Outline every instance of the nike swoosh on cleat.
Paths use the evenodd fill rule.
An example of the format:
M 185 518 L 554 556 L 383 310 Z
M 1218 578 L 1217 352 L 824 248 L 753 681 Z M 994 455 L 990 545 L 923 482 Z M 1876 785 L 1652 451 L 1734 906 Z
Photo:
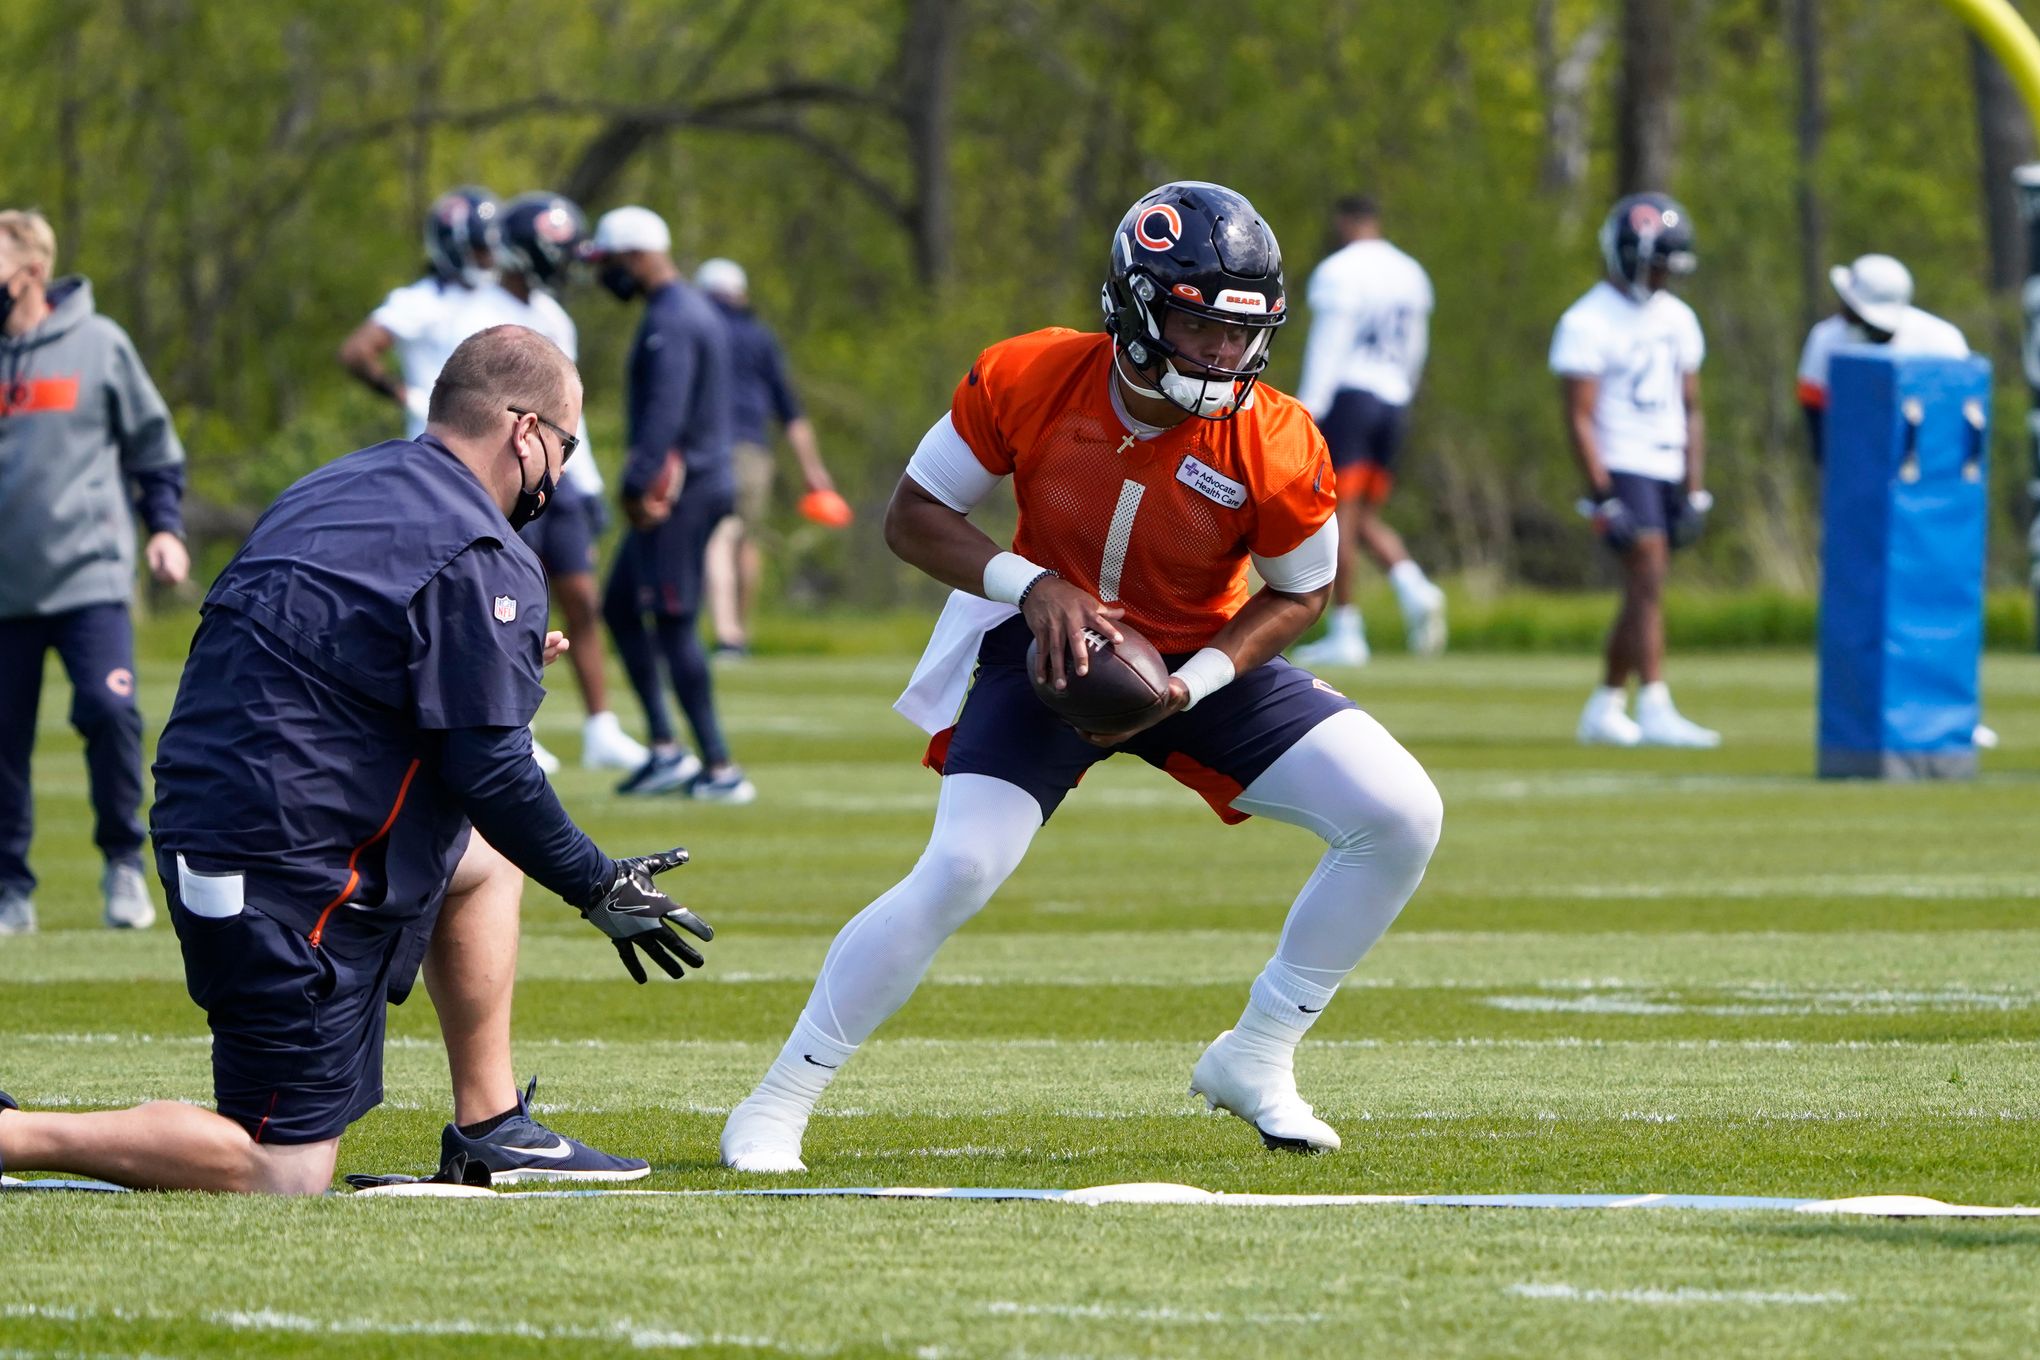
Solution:
M 550 1159 L 563 1159 L 573 1155 L 573 1148 L 565 1139 L 555 1135 L 555 1143 L 547 1147 L 535 1147 L 523 1146 L 505 1147 L 502 1149 L 522 1155 Z
M 808 1063 L 818 1067 L 833 1070 L 840 1066 L 836 1064 L 828 1064 L 820 1062 L 807 1054 L 803 1054 L 804 1060 Z
M 1308 1014 L 1320 1013 L 1324 1010 L 1323 1006 L 1313 1008 L 1305 1006 L 1298 1006 L 1300 1012 Z

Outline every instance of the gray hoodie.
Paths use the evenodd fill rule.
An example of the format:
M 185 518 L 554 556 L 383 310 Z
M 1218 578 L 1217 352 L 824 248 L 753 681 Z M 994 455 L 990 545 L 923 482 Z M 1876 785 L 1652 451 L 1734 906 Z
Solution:
M 38 327 L 19 337 L 0 336 L 0 618 L 54 614 L 100 603 L 125 603 L 132 597 L 136 536 L 129 505 L 131 489 L 151 530 L 179 531 L 184 454 L 163 400 L 144 369 L 130 339 L 117 324 L 95 313 L 89 281 L 76 276 L 58 280 L 48 291 L 51 312 Z

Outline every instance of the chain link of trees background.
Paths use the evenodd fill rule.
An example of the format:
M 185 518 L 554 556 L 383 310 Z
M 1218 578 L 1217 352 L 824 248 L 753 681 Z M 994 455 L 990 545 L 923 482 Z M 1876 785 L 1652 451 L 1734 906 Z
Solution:
M 889 604 L 914 587 L 877 541 L 876 513 L 912 448 L 979 347 L 1048 323 L 1093 328 L 1106 239 L 1126 202 L 1168 177 L 1220 179 L 1250 195 L 1284 240 L 1293 290 L 1325 250 L 1329 199 L 1361 187 L 1381 196 L 1391 236 L 1426 263 L 1438 287 L 1433 352 L 1395 514 L 1421 559 L 1481 592 L 1507 584 L 1577 585 L 1596 569 L 1570 507 L 1576 491 L 1544 356 L 1555 317 L 1599 273 L 1593 231 L 1617 191 L 1667 187 L 1695 212 L 1703 266 L 1686 290 L 1709 332 L 1705 388 L 1718 524 L 1690 572 L 1726 586 L 1810 587 L 1816 541 L 1813 488 L 1791 376 L 1805 327 L 1831 307 L 1826 266 L 1871 249 L 1897 254 L 1914 269 L 1920 304 L 1959 323 L 1998 367 L 1994 578 L 2017 580 L 2024 507 L 2016 290 L 2025 270 L 2009 168 L 2033 154 L 2026 120 L 2000 70 L 1935 0 L 1182 0 L 412 0 L 12 0 L 0 32 L 1 200 L 48 211 L 60 233 L 60 268 L 92 276 L 102 309 L 129 328 L 172 403 L 192 453 L 201 527 L 227 537 L 289 479 L 394 429 L 396 417 L 337 368 L 335 346 L 390 287 L 416 276 L 424 206 L 453 183 L 563 190 L 591 210 L 642 201 L 669 217 L 683 265 L 720 253 L 747 265 L 759 307 L 784 337 L 831 463 L 863 515 L 850 536 L 803 538 L 802 590 L 862 605 Z M 596 446 L 615 467 L 623 353 L 637 316 L 587 289 L 575 296 Z M 1279 343 L 1273 378 L 1294 384 L 1302 324 Z

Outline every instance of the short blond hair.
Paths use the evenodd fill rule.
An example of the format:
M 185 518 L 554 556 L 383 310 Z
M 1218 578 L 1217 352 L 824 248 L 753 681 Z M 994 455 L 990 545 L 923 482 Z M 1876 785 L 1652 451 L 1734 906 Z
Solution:
M 4 245 L 25 264 L 43 263 L 46 275 L 54 275 L 56 255 L 55 235 L 47 219 L 33 209 L 0 211 L 0 245 Z

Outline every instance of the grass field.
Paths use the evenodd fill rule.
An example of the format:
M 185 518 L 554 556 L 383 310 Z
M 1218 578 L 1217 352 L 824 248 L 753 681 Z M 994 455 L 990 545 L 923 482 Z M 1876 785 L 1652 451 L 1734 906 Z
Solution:
M 1427 763 L 1447 799 L 1446 833 L 1427 884 L 1316 1029 L 1298 1064 L 1304 1092 L 1346 1136 L 1343 1152 L 1311 1161 L 1268 1154 L 1240 1121 L 1201 1117 L 1184 1089 L 1200 1046 L 1232 1020 L 1317 849 L 1302 831 L 1256 822 L 1223 833 L 1195 798 L 1134 761 L 1094 772 L 998 900 L 939 957 L 929 983 L 835 1085 L 809 1133 L 807 1185 L 1081 1186 L 1155 1179 L 1224 1190 L 1332 1192 L 1651 1192 L 1828 1196 L 1904 1191 L 1967 1203 L 2040 1203 L 2040 664 L 2017 655 L 1987 661 L 1989 714 L 2005 741 L 1973 785 L 1820 785 L 1810 779 L 1812 665 L 1803 655 L 1770 652 L 1675 660 L 1681 705 L 1728 737 L 1717 753 L 1582 751 L 1568 737 L 1593 667 L 1583 656 L 1389 658 L 1338 679 Z M 551 1355 L 680 1350 L 733 1355 L 2032 1355 L 2040 1333 L 2040 1223 L 1822 1220 L 1787 1214 L 1347 1208 L 1273 1209 L 698 1198 L 454 1203 L 9 1195 L 0 1199 L 0 1354 Z M 763 796 L 747 810 L 622 801 L 577 768 L 557 781 L 568 804 L 609 849 L 693 848 L 679 887 L 719 929 L 708 973 L 679 985 L 631 987 L 608 948 L 562 904 L 530 894 L 517 1017 L 519 1059 L 556 1127 L 653 1160 L 656 1189 L 755 1185 L 716 1166 L 720 1120 L 777 1050 L 835 927 L 905 870 L 924 839 L 935 793 L 912 731 L 887 710 L 910 657 L 764 659 L 721 674 L 728 727 Z M 37 758 L 42 936 L 0 942 L 0 1084 L 33 1107 L 83 1107 L 210 1094 L 204 1020 L 184 995 L 174 938 L 101 932 L 81 764 L 53 693 Z M 448 1111 L 444 1065 L 423 990 L 392 1017 L 388 1101 L 342 1144 L 342 1171 L 424 1169 Z M 577 752 L 573 697 L 562 694 L 540 723 L 555 750 Z M 175 661 L 162 655 L 144 671 L 147 712 L 165 714 Z

